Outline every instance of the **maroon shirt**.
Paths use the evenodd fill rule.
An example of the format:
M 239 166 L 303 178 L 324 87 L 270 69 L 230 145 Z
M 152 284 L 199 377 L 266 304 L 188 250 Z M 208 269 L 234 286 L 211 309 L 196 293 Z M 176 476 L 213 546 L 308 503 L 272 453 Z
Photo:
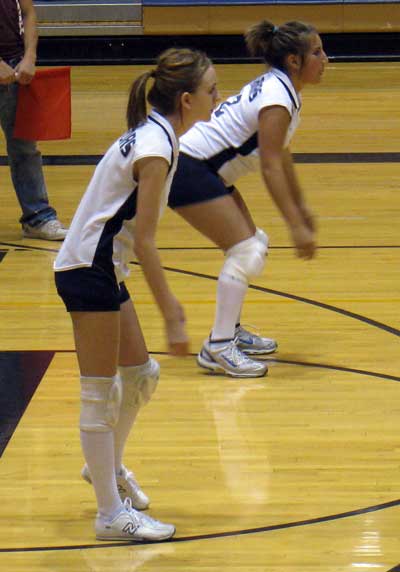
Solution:
M 23 25 L 21 9 L 18 0 L 0 0 L 0 57 L 6 60 L 23 56 L 24 52 L 23 31 Z

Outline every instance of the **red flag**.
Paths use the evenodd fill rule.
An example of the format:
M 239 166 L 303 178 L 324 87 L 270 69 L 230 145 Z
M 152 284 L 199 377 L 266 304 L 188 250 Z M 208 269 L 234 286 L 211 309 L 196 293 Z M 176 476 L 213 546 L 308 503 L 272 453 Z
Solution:
M 44 69 L 37 70 L 33 79 L 29 85 L 19 85 L 16 119 L 13 136 L 17 138 L 36 141 L 66 139 L 71 137 L 71 94 L 70 67 Z

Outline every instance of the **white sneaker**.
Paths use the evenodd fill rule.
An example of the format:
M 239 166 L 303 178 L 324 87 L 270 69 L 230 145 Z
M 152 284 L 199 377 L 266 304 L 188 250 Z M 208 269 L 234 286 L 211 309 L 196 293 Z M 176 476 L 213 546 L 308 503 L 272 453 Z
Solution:
M 147 509 L 150 503 L 148 496 L 142 491 L 132 472 L 128 471 L 123 464 L 120 473 L 116 475 L 118 489 L 120 497 L 123 501 L 127 498 L 131 499 L 132 504 L 135 509 L 142 510 Z M 91 484 L 92 483 L 88 467 L 87 467 L 86 463 L 81 471 L 81 475 L 84 480 Z
M 64 240 L 67 234 L 68 229 L 64 227 L 58 219 L 52 219 L 38 226 L 32 226 L 24 222 L 22 226 L 23 230 L 23 237 L 53 241 L 60 241 Z
M 237 345 L 241 350 L 244 353 L 248 355 L 256 355 L 269 354 L 274 352 L 277 350 L 278 346 L 277 342 L 273 339 L 262 337 L 245 329 L 239 324 L 236 329 L 235 333 Z
M 131 500 L 128 497 L 124 502 L 124 509 L 111 521 L 107 521 L 101 516 L 97 514 L 95 525 L 96 538 L 99 540 L 119 540 L 144 541 L 160 541 L 169 539 L 175 534 L 175 525 L 163 523 L 152 518 L 146 514 L 140 512 L 132 508 Z
M 235 339 L 221 342 L 212 342 L 209 340 L 205 340 L 202 348 L 197 357 L 197 361 L 200 366 L 217 372 L 221 371 L 233 377 L 247 378 L 260 377 L 265 375 L 268 371 L 268 367 L 266 363 L 250 359 L 238 346 Z

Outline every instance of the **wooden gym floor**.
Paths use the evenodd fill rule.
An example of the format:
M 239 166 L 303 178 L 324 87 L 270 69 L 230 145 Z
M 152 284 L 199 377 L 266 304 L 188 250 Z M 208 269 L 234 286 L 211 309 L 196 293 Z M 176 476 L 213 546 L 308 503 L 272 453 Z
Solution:
M 314 262 L 297 261 L 283 223 L 256 174 L 239 182 L 258 225 L 268 232 L 272 244 L 265 273 L 250 287 L 242 321 L 279 340 L 279 352 L 269 358 L 270 374 L 264 379 L 234 380 L 200 371 L 194 358 L 213 321 L 216 279 L 223 258 L 220 252 L 172 213 L 167 211 L 159 230 L 159 247 L 171 284 L 186 310 L 194 355 L 183 360 L 166 356 L 161 320 L 134 257 L 128 285 L 136 304 L 151 353 L 162 363 L 162 380 L 152 402 L 143 410 L 129 444 L 125 461 L 152 499 L 150 514 L 176 524 L 178 533 L 172 542 L 150 545 L 107 544 L 95 541 L 92 526 L 95 510 L 93 491 L 79 477 L 82 461 L 78 430 L 78 374 L 69 319 L 53 287 L 52 264 L 59 244 L 22 239 L 18 221 L 20 215 L 6 165 L 0 166 L 2 221 L 0 227 L 0 418 L 2 453 L 0 461 L 0 567 L 7 572 L 77 571 L 82 572 L 228 571 L 247 572 L 384 572 L 400 570 L 399 389 L 400 280 L 399 201 L 400 175 L 398 91 L 400 63 L 330 64 L 322 84 L 304 91 L 302 123 L 292 145 L 307 197 L 319 219 L 319 252 Z M 44 166 L 49 194 L 61 220 L 68 224 L 94 168 L 97 158 L 123 130 L 127 88 L 141 67 L 85 67 L 73 69 L 73 139 L 39 145 L 51 164 Z M 217 66 L 222 97 L 231 94 L 263 68 L 256 65 Z M 1 140 L 0 158 L 6 154 Z

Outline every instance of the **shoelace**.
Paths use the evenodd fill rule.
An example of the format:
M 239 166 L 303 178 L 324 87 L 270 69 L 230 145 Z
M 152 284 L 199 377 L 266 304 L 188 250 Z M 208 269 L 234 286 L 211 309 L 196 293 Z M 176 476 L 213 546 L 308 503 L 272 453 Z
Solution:
M 253 332 L 248 330 L 240 324 L 236 332 L 236 337 L 240 337 L 241 334 L 245 336 L 248 336 L 254 338 L 261 339 L 261 334 L 257 331 L 256 327 L 250 324 L 245 324 L 245 325 L 253 330 L 253 327 L 256 331 L 256 333 Z
M 141 525 L 145 523 L 153 526 L 157 524 L 161 524 L 159 521 L 151 517 L 144 512 L 140 512 L 133 508 L 131 499 L 128 496 L 123 503 L 125 509 L 131 516 L 137 525 Z
M 123 505 L 125 509 L 130 515 L 131 517 L 134 521 L 137 526 L 141 525 L 140 513 L 133 508 L 131 499 L 128 497 L 124 500 Z
M 239 366 L 243 364 L 253 363 L 253 361 L 243 352 L 240 349 L 237 345 L 237 338 L 236 338 L 228 344 L 228 349 L 231 350 L 231 358 L 235 365 Z

